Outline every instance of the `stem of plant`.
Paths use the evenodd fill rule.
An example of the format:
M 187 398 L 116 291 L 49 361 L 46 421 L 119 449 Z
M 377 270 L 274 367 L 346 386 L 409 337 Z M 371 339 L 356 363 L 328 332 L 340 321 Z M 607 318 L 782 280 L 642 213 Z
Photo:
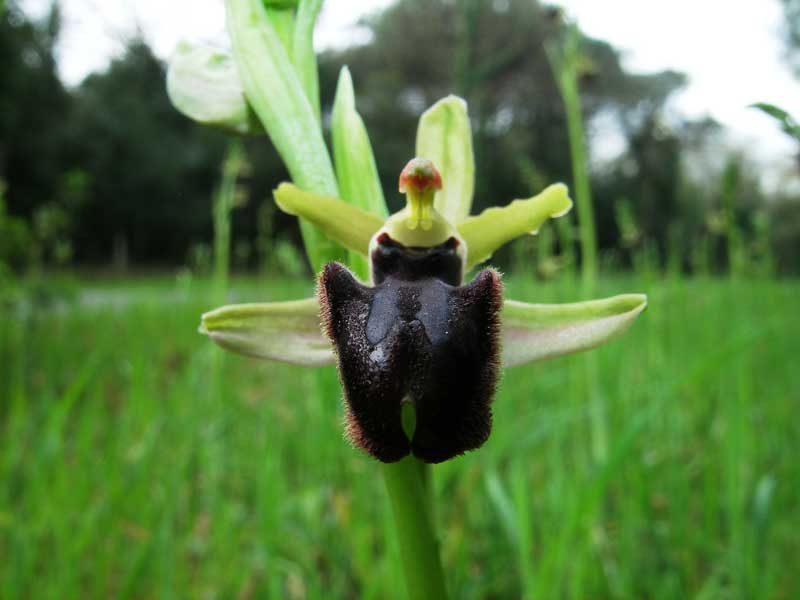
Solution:
M 222 176 L 220 186 L 215 196 L 213 208 L 214 240 L 213 299 L 216 304 L 224 303 L 227 289 L 230 257 L 231 215 L 235 201 L 237 179 L 242 168 L 243 156 L 243 147 L 240 140 L 233 140 L 229 143 L 222 167 Z
M 422 477 L 423 471 L 429 467 L 414 457 L 409 456 L 398 462 L 382 465 L 384 478 L 392 507 L 408 594 L 410 600 L 446 599 L 447 595 L 434 527 L 430 509 L 429 494 Z
M 581 272 L 584 294 L 590 296 L 594 294 L 597 274 L 597 245 L 590 185 L 588 171 L 588 162 L 578 81 L 585 61 L 580 48 L 580 31 L 573 25 L 562 48 L 548 47 L 547 53 L 565 108 L 573 176 L 574 193 L 579 222 L 579 235 L 582 261 Z M 590 354 L 584 358 L 587 388 L 590 405 L 590 421 L 593 459 L 598 463 L 604 463 L 607 456 L 608 437 L 605 401 L 597 385 L 598 369 L 595 354 Z
M 584 59 L 580 52 L 580 34 L 574 26 L 569 33 L 563 48 L 548 47 L 548 56 L 565 108 L 573 176 L 574 192 L 579 223 L 579 231 L 582 265 L 582 279 L 587 293 L 593 292 L 597 271 L 597 246 L 590 186 L 588 174 L 587 156 L 578 81 Z

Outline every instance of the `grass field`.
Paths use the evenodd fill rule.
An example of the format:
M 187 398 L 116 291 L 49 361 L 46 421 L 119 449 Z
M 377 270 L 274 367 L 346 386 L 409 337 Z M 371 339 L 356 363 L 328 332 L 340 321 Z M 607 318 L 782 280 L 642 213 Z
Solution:
M 151 279 L 87 282 L 76 305 L 13 313 L 0 316 L 0 596 L 4 598 L 402 598 L 403 582 L 387 499 L 377 464 L 342 441 L 340 394 L 332 369 L 321 379 L 311 370 L 226 355 L 196 333 L 199 313 L 211 307 L 208 283 Z M 800 346 L 800 282 L 758 280 L 639 280 L 613 277 L 602 281 L 602 295 L 641 290 L 650 294 L 650 306 L 626 336 L 593 353 L 506 371 L 496 402 L 494 432 L 485 448 L 434 468 L 439 534 L 448 583 L 454 598 L 733 598 L 800 598 Z M 230 301 L 287 299 L 311 294 L 311 282 L 234 280 Z M 578 285 L 569 281 L 543 284 L 517 277 L 506 284 L 514 298 L 545 302 L 579 300 Z M 596 435 L 598 423 L 608 429 L 605 447 Z

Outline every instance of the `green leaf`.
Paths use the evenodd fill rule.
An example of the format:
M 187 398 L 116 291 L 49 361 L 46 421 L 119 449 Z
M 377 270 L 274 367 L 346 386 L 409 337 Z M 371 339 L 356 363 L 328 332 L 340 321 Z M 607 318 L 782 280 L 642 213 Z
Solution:
M 758 109 L 776 120 L 780 124 L 783 131 L 796 139 L 800 140 L 800 124 L 785 110 L 777 106 L 767 103 L 754 103 L 751 107 Z
M 227 25 L 238 69 L 246 96 L 283 160 L 294 182 L 302 188 L 319 194 L 337 196 L 338 190 L 332 164 L 325 144 L 319 122 L 281 40 L 271 23 L 261 0 L 226 0 Z M 303 237 L 313 268 L 318 269 L 329 260 L 343 260 L 344 254 L 310 225 L 300 223 Z
M 292 59 L 298 77 L 318 121 L 320 114 L 319 79 L 318 75 L 317 60 L 313 45 L 313 34 L 316 21 L 322 5 L 322 0 L 301 0 L 298 4 L 295 19 Z
M 471 131 L 466 102 L 461 98 L 451 95 L 436 103 L 421 116 L 417 132 L 416 147 L 416 155 L 432 161 L 442 177 L 442 189 L 436 194 L 434 205 L 437 211 L 456 226 L 469 216 L 473 197 L 475 170 Z
M 642 294 L 625 294 L 604 299 L 568 304 L 531 304 L 509 300 L 504 303 L 502 315 L 502 329 L 503 341 L 502 360 L 504 366 L 511 367 L 535 361 L 543 360 L 594 348 L 624 333 L 647 305 L 647 297 Z
M 186 116 L 200 123 L 221 128 L 234 133 L 243 134 L 264 134 L 264 130 L 246 99 L 242 83 L 232 56 L 227 52 L 208 46 L 195 46 L 182 42 L 177 47 L 170 59 L 167 75 L 167 91 L 173 105 Z
M 273 193 L 279 208 L 289 214 L 297 216 L 321 230 L 329 239 L 352 251 L 367 255 L 370 238 L 383 226 L 384 220 L 373 212 L 368 212 L 334 197 L 322 196 L 302 190 L 293 184 L 282 183 Z
M 322 366 L 335 363 L 330 343 L 324 336 L 320 328 L 319 306 L 316 297 L 303 300 L 283 302 L 243 304 L 224 306 L 203 315 L 199 331 L 209 336 L 214 342 L 227 349 L 245 355 L 305 366 Z
M 286 6 L 265 2 L 266 14 L 274 30 L 281 42 L 290 60 L 293 58 L 294 47 L 295 15 L 295 8 L 292 4 Z
M 487 209 L 479 215 L 469 218 L 457 225 L 457 229 L 466 242 L 468 254 L 467 265 L 468 269 L 490 257 L 495 250 L 504 244 L 524 234 L 535 234 L 546 220 L 564 215 L 571 209 L 572 205 L 566 186 L 562 184 L 555 184 L 548 187 L 538 195 L 524 200 L 515 200 L 505 207 L 495 207 Z
M 342 199 L 351 204 L 378 215 L 385 219 L 388 214 L 375 160 L 366 128 L 356 108 L 352 79 L 348 67 L 343 67 L 340 72 L 333 108 L 331 123 L 335 166 Z M 366 279 L 369 272 L 367 261 L 361 253 L 351 253 L 348 263 L 361 278 Z

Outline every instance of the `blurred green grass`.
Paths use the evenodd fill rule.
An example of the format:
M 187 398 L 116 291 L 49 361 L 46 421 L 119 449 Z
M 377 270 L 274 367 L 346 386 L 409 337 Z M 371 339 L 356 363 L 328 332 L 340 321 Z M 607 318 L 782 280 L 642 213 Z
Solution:
M 211 307 L 209 281 L 151 279 L 86 282 L 78 304 L 0 316 L 0 596 L 4 598 L 395 598 L 404 585 L 391 529 L 389 507 L 377 465 L 342 441 L 340 394 L 332 369 L 321 382 L 310 370 L 227 355 L 196 334 L 199 314 Z M 800 285 L 797 281 L 615 278 L 602 280 L 600 294 L 647 291 L 651 306 L 626 336 L 596 351 L 598 382 L 590 385 L 581 355 L 507 371 L 496 400 L 494 433 L 484 448 L 434 469 L 443 559 L 453 598 L 797 598 L 800 548 L 799 371 L 797 364 Z M 311 281 L 233 280 L 229 301 L 279 300 L 312 294 Z M 579 284 L 568 279 L 544 284 L 517 277 L 507 281 L 509 296 L 542 302 L 580 300 Z M 610 452 L 604 465 L 592 461 L 590 394 L 601 394 L 607 413 Z

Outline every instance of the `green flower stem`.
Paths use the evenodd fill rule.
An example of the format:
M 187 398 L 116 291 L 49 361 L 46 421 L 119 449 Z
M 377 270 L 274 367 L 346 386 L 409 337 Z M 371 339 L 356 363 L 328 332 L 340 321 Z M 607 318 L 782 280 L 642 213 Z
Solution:
M 419 477 L 420 477 L 425 495 L 429 518 L 434 536 L 436 536 L 436 520 L 435 495 L 433 485 L 433 470 L 430 464 L 417 460 Z
M 549 45 L 547 54 L 565 107 L 574 184 L 574 191 L 579 222 L 579 234 L 582 263 L 582 279 L 587 293 L 592 293 L 597 273 L 597 246 L 590 186 L 588 174 L 587 155 L 578 80 L 587 62 L 580 49 L 580 33 L 574 26 L 569 33 L 563 48 L 559 50 Z
M 213 212 L 214 234 L 213 298 L 215 303 L 219 305 L 224 303 L 227 290 L 230 256 L 231 214 L 235 204 L 236 188 L 237 179 L 243 166 L 244 152 L 241 140 L 232 140 L 229 144 L 222 168 L 222 179 L 214 200 Z
M 562 78 L 562 93 L 566 109 L 570 151 L 573 171 L 576 206 L 579 219 L 579 231 L 582 261 L 582 277 L 587 286 L 593 289 L 597 271 L 597 248 L 593 209 L 589 181 L 587 171 L 587 159 L 581 110 L 576 78 L 572 75 Z
M 582 55 L 580 47 L 581 34 L 573 24 L 562 48 L 547 47 L 548 55 L 565 108 L 574 184 L 574 191 L 579 222 L 579 235 L 582 261 L 581 270 L 584 293 L 588 296 L 593 295 L 597 276 L 597 246 L 590 186 L 588 172 L 587 154 L 578 81 L 581 74 L 588 67 L 588 59 Z M 597 463 L 603 464 L 607 458 L 608 430 L 605 400 L 599 387 L 597 358 L 592 354 L 584 358 L 587 393 L 589 397 L 592 456 Z
M 390 499 L 399 542 L 401 558 L 407 587 L 408 597 L 412 600 L 446 599 L 447 595 L 444 580 L 444 576 L 433 526 L 432 516 L 429 509 L 430 497 L 423 478 L 423 472 L 430 468 L 413 457 L 409 456 L 396 463 L 382 465 L 385 483 Z

